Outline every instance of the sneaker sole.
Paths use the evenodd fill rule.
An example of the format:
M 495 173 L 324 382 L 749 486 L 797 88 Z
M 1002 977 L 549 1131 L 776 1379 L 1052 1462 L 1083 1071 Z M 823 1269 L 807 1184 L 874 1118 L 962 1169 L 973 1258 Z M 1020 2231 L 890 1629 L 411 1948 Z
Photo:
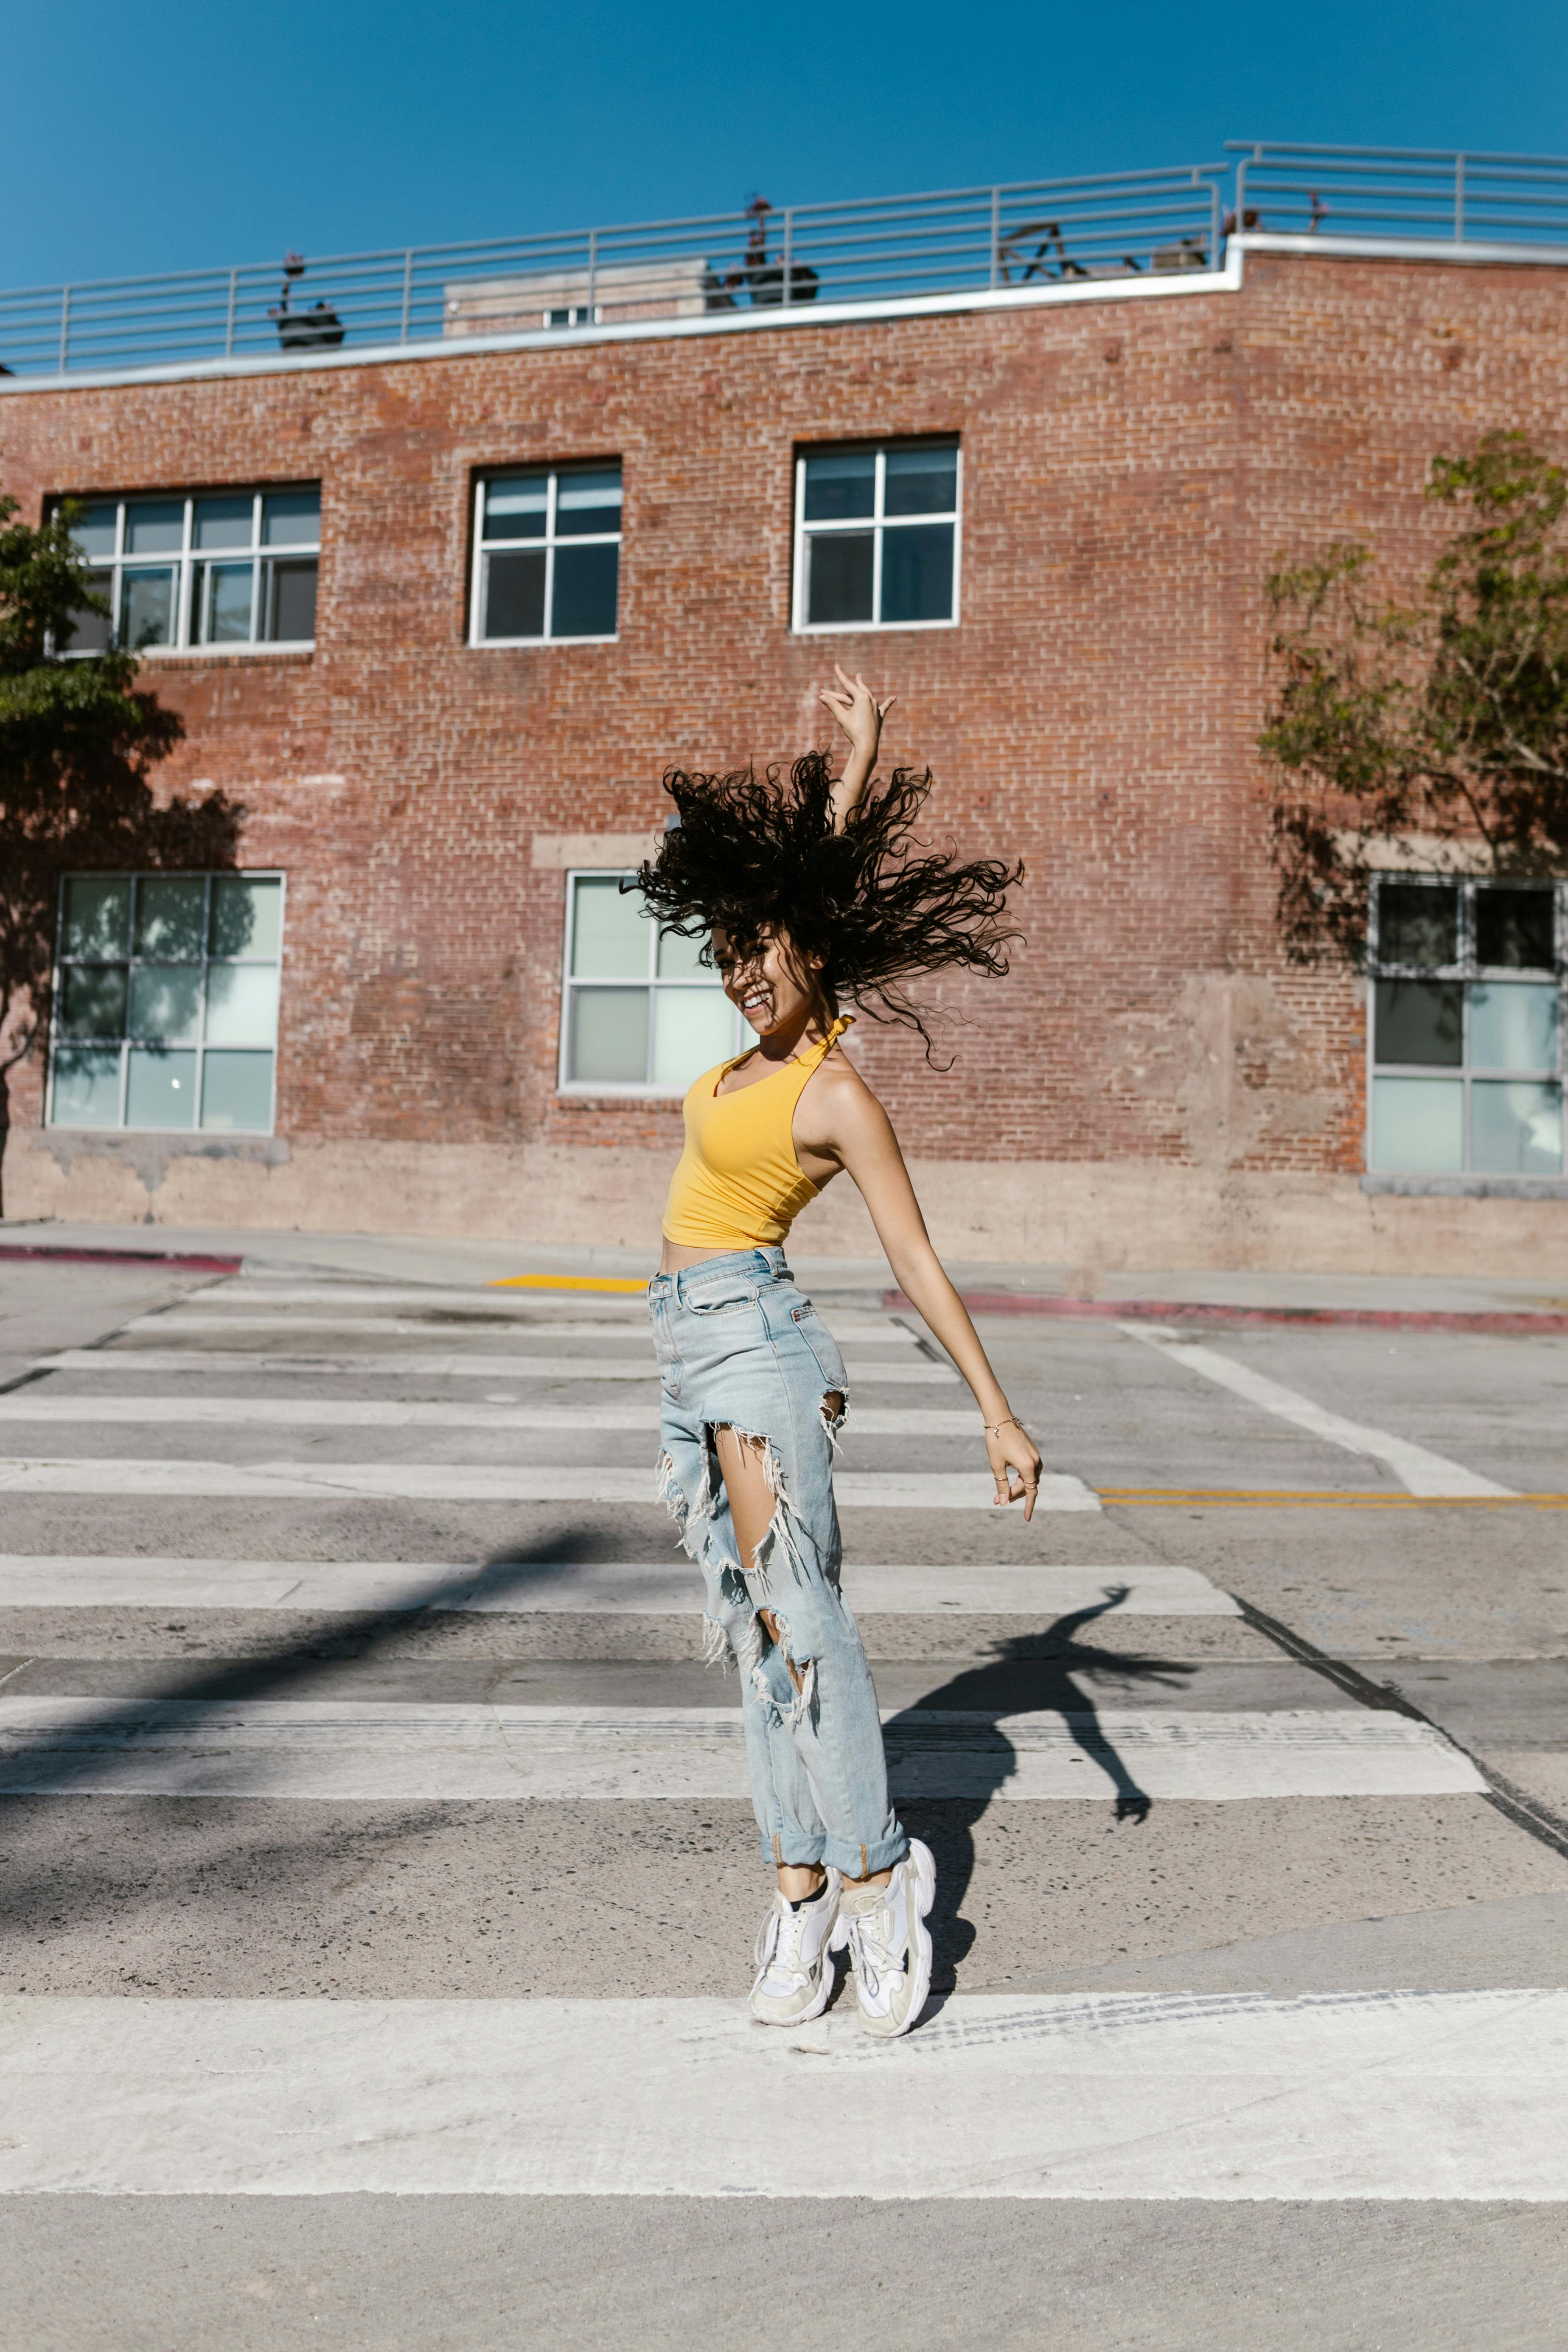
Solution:
M 915 1966 L 910 1978 L 913 1987 L 908 2010 L 901 2021 L 868 2020 L 862 2011 L 859 2020 L 864 2030 L 876 2038 L 898 2038 L 910 2032 L 918 2021 L 929 1997 L 932 1961 L 932 1941 L 924 1923 L 934 1901 L 935 1880 L 934 1859 L 921 1840 L 910 1840 L 910 1857 L 915 1864 L 915 1912 L 913 1941 Z

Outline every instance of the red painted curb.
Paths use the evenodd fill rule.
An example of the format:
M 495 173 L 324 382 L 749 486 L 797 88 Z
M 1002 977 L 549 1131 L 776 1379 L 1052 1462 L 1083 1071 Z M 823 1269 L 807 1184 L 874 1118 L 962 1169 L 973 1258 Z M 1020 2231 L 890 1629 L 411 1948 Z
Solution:
M 0 1243 L 0 1259 L 49 1260 L 70 1263 L 96 1263 L 119 1265 L 148 1265 L 169 1271 L 237 1275 L 243 1263 L 240 1257 L 85 1247 L 56 1247 Z
M 971 1313 L 1035 1315 L 1068 1318 L 1200 1322 L 1252 1325 L 1347 1326 L 1387 1329 L 1399 1328 L 1441 1330 L 1509 1336 L 1558 1336 L 1568 1334 L 1568 1314 L 1542 1311 L 1428 1311 L 1423 1310 L 1234 1307 L 1210 1302 L 1079 1300 L 1031 1293 L 961 1292 L 963 1302 Z M 889 1311 L 919 1311 L 901 1290 L 885 1292 L 882 1306 Z

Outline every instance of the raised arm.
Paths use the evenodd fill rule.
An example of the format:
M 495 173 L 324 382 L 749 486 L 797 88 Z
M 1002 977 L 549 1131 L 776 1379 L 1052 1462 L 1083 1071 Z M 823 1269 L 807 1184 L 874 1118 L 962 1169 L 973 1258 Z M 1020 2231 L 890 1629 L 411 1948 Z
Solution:
M 862 1192 L 894 1276 L 972 1389 L 985 1425 L 985 1444 L 999 1504 L 1023 1499 L 1026 1519 L 1032 1516 L 1042 1466 L 1038 1449 L 1016 1420 L 969 1315 L 934 1251 L 894 1131 L 880 1103 L 853 1074 L 843 1072 L 829 1094 L 818 1097 L 820 1113 L 832 1133 L 831 1150 Z
M 875 770 L 882 722 L 896 696 L 879 703 L 858 673 L 852 680 L 836 662 L 835 670 L 840 688 L 822 689 L 820 699 L 833 714 L 850 748 L 843 770 L 834 785 L 832 798 L 834 831 L 842 831 L 853 816 Z

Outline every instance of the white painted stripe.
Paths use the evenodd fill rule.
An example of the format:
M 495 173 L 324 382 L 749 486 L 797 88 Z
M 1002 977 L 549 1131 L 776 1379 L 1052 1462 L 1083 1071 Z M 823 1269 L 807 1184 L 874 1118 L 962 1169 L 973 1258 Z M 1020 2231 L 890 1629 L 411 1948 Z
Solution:
M 601 1406 L 525 1406 L 470 1401 L 435 1402 L 382 1399 L 324 1400 L 304 1397 L 227 1397 L 205 1394 L 72 1397 L 34 1385 L 0 1397 L 0 1422 L 58 1425 L 119 1424 L 379 1428 L 435 1427 L 463 1430 L 534 1430 L 560 1433 L 586 1429 L 656 1431 L 661 1419 L 657 1400 Z M 978 1411 L 909 1408 L 852 1408 L 848 1426 L 850 1435 L 896 1436 L 944 1434 L 979 1439 L 983 1427 Z
M 1313 1993 L 1285 2000 L 1253 1994 L 1114 1993 L 954 1998 L 907 2040 L 878 2043 L 858 2030 L 851 2003 L 801 2029 L 761 2028 L 739 2002 L 710 2000 L 451 2000 L 9 1998 L 0 2003 L 0 2063 L 6 2087 L 0 2191 L 161 2195 L 449 2194 L 919 2199 L 1559 2200 L 1568 2200 L 1568 1992 L 1557 1990 Z
M 240 1466 L 213 1462 L 81 1457 L 46 1459 L 0 1458 L 0 1494 L 331 1500 L 344 1497 L 479 1502 L 655 1503 L 650 1467 L 443 1465 L 392 1462 L 362 1464 L 265 1463 Z M 942 1474 L 839 1471 L 833 1481 L 839 1506 L 929 1510 L 996 1508 L 990 1472 Z M 1038 1511 L 1100 1511 L 1098 1496 L 1073 1476 L 1047 1474 L 1040 1479 Z
M 483 1612 L 694 1615 L 701 1606 L 700 1579 L 690 1563 L 521 1563 L 476 1569 L 468 1564 L 373 1562 L 338 1563 L 16 1555 L 0 1557 L 0 1607 L 169 1607 L 337 1611 L 433 1609 Z M 1169 1566 L 1094 1567 L 858 1565 L 843 1569 L 844 1590 L 860 1615 L 940 1613 L 1043 1619 L 1112 1603 L 1115 1615 L 1231 1616 L 1240 1614 L 1237 1602 L 1194 1570 Z
M 647 1308 L 641 1299 L 628 1299 L 621 1313 L 607 1300 L 605 1312 L 589 1320 L 556 1320 L 542 1312 L 538 1295 L 506 1297 L 488 1289 L 424 1288 L 417 1286 L 288 1285 L 254 1280 L 220 1284 L 186 1295 L 182 1307 L 228 1312 L 283 1306 L 383 1307 L 409 1313 L 458 1309 L 488 1318 L 529 1323 L 550 1334 L 603 1336 L 627 1328 L 647 1328 Z M 828 1309 L 825 1317 L 835 1333 L 849 1332 L 868 1339 L 912 1348 L 920 1344 L 915 1332 L 886 1317 Z
M 0 1793 L 216 1796 L 341 1801 L 528 1799 L 569 1801 L 745 1799 L 749 1786 L 740 1708 L 606 1708 L 335 1701 L 162 1701 L 0 1694 Z M 898 1712 L 885 1715 L 890 1784 L 899 1800 L 967 1798 L 1090 1801 L 1137 1791 L 1152 1800 L 1228 1801 L 1271 1798 L 1482 1793 L 1485 1785 L 1472 1765 L 1435 1729 L 1406 1717 L 1351 1708 L 1227 1714 L 1111 1710 L 1094 1715 Z
M 1433 1497 L 1510 1496 L 1514 1491 L 1484 1478 L 1421 1446 L 1370 1425 L 1354 1423 L 1325 1409 L 1308 1397 L 1205 1345 L 1182 1340 L 1157 1327 L 1121 1324 L 1121 1330 L 1258 1407 L 1349 1452 L 1385 1463 L 1412 1495 Z
M 196 1312 L 182 1309 L 140 1316 L 121 1327 L 126 1332 L 226 1334 L 237 1333 L 337 1331 L 429 1337 L 431 1329 L 430 1320 L 344 1313 L 339 1315 Z M 594 1336 L 620 1341 L 629 1335 L 623 1330 L 605 1328 Z M 507 1338 L 514 1339 L 520 1335 L 517 1323 L 508 1324 Z M 550 1338 L 547 1327 L 536 1325 L 529 1327 Z M 449 1328 L 452 1318 L 442 1318 L 443 1324 Z
M 613 1358 L 503 1354 L 469 1347 L 462 1352 L 420 1353 L 376 1350 L 275 1354 L 188 1348 L 168 1349 L 140 1345 L 130 1348 L 71 1349 L 37 1360 L 34 1370 L 130 1374 L 195 1374 L 205 1379 L 254 1373 L 297 1377 L 499 1378 L 506 1380 L 595 1381 L 658 1381 L 653 1355 Z M 846 1351 L 846 1368 L 855 1384 L 952 1385 L 960 1377 L 950 1366 L 927 1360 L 866 1360 L 852 1349 Z

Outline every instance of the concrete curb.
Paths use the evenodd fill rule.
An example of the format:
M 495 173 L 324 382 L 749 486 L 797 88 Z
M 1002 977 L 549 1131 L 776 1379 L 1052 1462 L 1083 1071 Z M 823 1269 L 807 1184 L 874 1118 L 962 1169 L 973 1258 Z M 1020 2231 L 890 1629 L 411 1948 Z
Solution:
M 1201 1322 L 1233 1325 L 1343 1326 L 1383 1329 L 1444 1330 L 1505 1336 L 1558 1336 L 1568 1334 L 1568 1314 L 1540 1311 L 1365 1309 L 1331 1307 L 1247 1307 L 1193 1301 L 1073 1299 L 1039 1294 L 1000 1292 L 960 1292 L 970 1314 L 1031 1315 L 1063 1318 Z M 881 1304 L 887 1311 L 919 1311 L 901 1290 L 884 1291 Z
M 130 1249 L 37 1245 L 0 1243 L 0 1260 L 53 1261 L 69 1263 L 97 1263 L 124 1266 L 145 1265 L 172 1272 L 236 1275 L 243 1263 L 239 1256 Z

